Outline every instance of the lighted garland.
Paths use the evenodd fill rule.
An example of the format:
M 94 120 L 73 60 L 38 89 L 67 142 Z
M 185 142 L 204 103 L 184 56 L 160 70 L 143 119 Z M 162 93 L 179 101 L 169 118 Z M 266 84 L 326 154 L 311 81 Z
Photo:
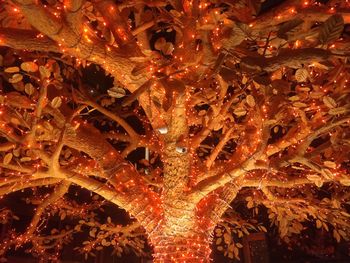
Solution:
M 349 74 L 346 64 L 348 36 L 343 27 L 350 21 L 348 1 L 332 1 L 332 5 L 324 5 L 317 1 L 287 1 L 262 15 L 255 6 L 243 2 L 222 1 L 222 5 L 214 1 L 139 1 L 131 2 L 65 0 L 44 5 L 30 0 L 18 0 L 14 2 L 2 1 L 1 17 L 0 44 L 11 48 L 2 50 L 2 79 L 5 84 L 0 99 L 1 164 L 0 195 L 3 200 L 16 191 L 33 192 L 40 200 L 30 223 L 24 234 L 11 230 L 0 248 L 1 256 L 13 247 L 18 248 L 28 243 L 32 243 L 31 253 L 58 259 L 61 251 L 83 229 L 90 227 L 88 240 L 78 250 L 87 255 L 107 247 L 114 247 L 115 254 L 128 249 L 144 256 L 141 225 L 153 248 L 154 262 L 208 262 L 211 254 L 210 243 L 214 240 L 227 257 L 238 258 L 240 245 L 230 236 L 232 229 L 239 239 L 253 231 L 268 231 L 263 225 L 247 228 L 250 223 L 233 212 L 230 204 L 244 202 L 253 217 L 260 212 L 259 206 L 268 207 L 268 217 L 279 230 L 280 237 L 289 243 L 294 234 L 302 234 L 308 220 L 314 221 L 316 227 L 331 231 L 336 240 L 347 239 L 349 232 L 347 221 L 350 215 L 345 203 L 350 197 L 347 193 L 350 184 L 349 171 Z M 95 200 L 89 200 L 79 205 L 71 203 L 73 184 L 103 197 L 107 203 L 124 209 L 138 222 L 123 228 L 109 219 L 96 218 Z M 81 66 L 98 65 L 114 78 L 114 87 L 93 87 L 83 80 Z M 53 215 L 48 211 L 54 211 L 63 223 L 85 216 L 73 227 L 49 234 L 43 225 Z M 320 187 L 327 187 L 332 197 L 320 198 Z M 3 222 L 8 222 L 14 212 L 3 211 Z M 131 157 L 141 149 L 147 149 L 144 157 Z M 220 232 L 213 229 L 220 223 Z

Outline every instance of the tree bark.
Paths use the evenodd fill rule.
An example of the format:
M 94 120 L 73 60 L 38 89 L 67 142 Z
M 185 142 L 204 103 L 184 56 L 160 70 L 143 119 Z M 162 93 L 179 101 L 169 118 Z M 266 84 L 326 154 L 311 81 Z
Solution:
M 210 262 L 210 255 L 211 251 L 210 246 L 211 242 L 210 233 L 203 231 L 199 231 L 197 232 L 187 233 L 189 234 L 185 236 L 172 236 L 164 234 L 155 235 L 151 238 L 151 242 L 154 247 L 154 263 L 169 263 L 173 262 L 200 263 L 205 263 Z

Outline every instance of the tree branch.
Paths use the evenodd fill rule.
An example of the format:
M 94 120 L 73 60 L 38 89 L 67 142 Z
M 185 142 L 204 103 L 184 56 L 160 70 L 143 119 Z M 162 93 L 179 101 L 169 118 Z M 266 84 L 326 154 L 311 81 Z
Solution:
M 303 65 L 301 64 L 311 63 L 315 61 L 326 61 L 332 54 L 330 51 L 322 49 L 316 48 L 302 48 L 300 49 L 288 50 L 288 52 L 282 52 L 276 56 L 270 58 L 260 57 L 249 57 L 249 56 L 242 58 L 240 64 L 244 70 L 250 71 L 251 70 L 271 72 L 276 71 L 282 67 L 299 68 Z
M 56 187 L 55 187 L 54 191 L 50 194 L 41 202 L 37 208 L 36 207 L 35 213 L 27 230 L 23 235 L 28 237 L 29 238 L 34 233 L 42 215 L 46 208 L 50 205 L 55 202 L 59 199 L 64 196 L 64 194 L 68 191 L 70 184 L 66 182 L 62 182 Z
M 137 140 L 139 136 L 135 131 L 124 119 L 113 113 L 109 111 L 97 103 L 92 101 L 88 99 L 85 100 L 81 102 L 92 107 L 106 116 L 112 120 L 118 123 L 129 135 L 131 140 Z
M 198 183 L 191 191 L 191 195 L 196 195 L 198 199 L 200 193 L 205 195 L 225 185 L 232 180 L 245 174 L 245 173 L 254 169 L 258 169 L 260 168 L 256 163 L 264 152 L 265 151 L 270 132 L 268 124 L 264 123 L 262 117 L 259 121 L 261 126 L 261 131 L 257 132 L 260 138 L 257 141 L 258 144 L 256 150 L 255 148 L 254 153 L 245 160 L 238 164 L 233 167 L 235 168 L 231 170 L 228 162 L 223 171 L 219 170 L 214 176 L 206 178 Z M 261 116 L 259 111 L 258 116 Z
M 306 178 L 285 178 L 280 180 L 275 178 L 274 178 L 267 180 L 266 179 L 262 181 L 261 178 L 257 179 L 253 179 L 243 178 L 241 183 L 243 187 L 261 187 L 263 186 L 270 187 L 291 188 L 307 184 L 314 184 L 314 182 L 312 182 Z
M 140 224 L 148 231 L 152 232 L 153 230 L 158 224 L 161 219 L 160 202 L 159 197 L 152 193 L 148 189 L 139 186 L 133 182 L 124 182 L 120 184 L 118 188 L 110 188 L 107 184 L 96 180 L 61 168 L 59 172 L 66 177 L 66 180 L 84 188 L 101 196 L 105 199 L 123 209 L 124 209 L 137 219 Z
M 65 12 L 65 18 L 70 28 L 78 35 L 82 32 L 83 20 L 83 15 L 82 8 L 85 2 L 85 0 L 64 0 Z
M 251 24 L 254 30 L 260 34 L 266 30 L 274 30 L 276 26 L 280 24 L 290 20 L 292 15 L 294 19 L 302 19 L 305 21 L 318 22 L 322 22 L 326 20 L 335 13 L 342 15 L 345 23 L 350 23 L 350 14 L 349 9 L 335 8 L 332 10 L 326 6 L 322 6 L 316 7 L 304 3 L 309 3 L 308 1 L 292 0 L 287 0 L 281 4 L 262 15 L 257 17 Z
M 330 123 L 323 126 L 314 131 L 311 131 L 308 129 L 302 132 L 297 132 L 299 133 L 295 134 L 288 140 L 283 139 L 276 143 L 268 146 L 266 152 L 263 156 L 263 157 L 267 157 L 275 154 L 296 143 L 301 140 L 307 140 L 316 138 L 322 134 L 340 125 L 350 122 L 350 117 L 345 117 L 343 118 L 338 120 L 334 122 L 330 122 Z
M 10 47 L 14 49 L 29 50 L 47 52 L 53 52 L 60 53 L 61 51 L 59 47 L 56 42 L 47 37 L 40 34 L 40 33 L 29 30 L 20 29 L 12 28 L 6 28 L 0 27 L 0 45 Z
M 143 75 L 133 76 L 131 73 L 135 65 L 135 63 L 128 59 L 131 55 L 123 50 L 119 50 L 94 36 L 88 37 L 87 34 L 84 38 L 82 31 L 78 36 L 64 21 L 59 20 L 51 14 L 47 12 L 47 10 L 33 0 L 17 0 L 16 3 L 30 24 L 39 31 L 58 43 L 61 47 L 61 51 L 81 59 L 84 59 L 92 61 L 100 65 L 108 72 L 117 78 L 132 92 L 146 81 L 146 78 L 149 77 L 148 73 Z
M 93 4 L 101 14 L 104 19 L 106 23 L 108 28 L 110 28 L 113 35 L 118 45 L 126 51 L 134 54 L 134 56 L 142 54 L 131 32 L 130 32 L 128 24 L 124 20 L 121 15 L 117 6 L 114 1 L 108 0 L 93 0 Z
M 99 182 L 91 178 L 85 177 L 69 171 L 65 171 L 67 179 L 68 180 L 89 190 L 97 193 L 101 195 L 112 202 L 125 209 L 131 214 L 136 217 L 145 228 L 152 228 L 158 223 L 155 221 L 160 219 L 159 211 L 160 200 L 158 195 L 149 189 L 146 182 L 138 173 L 131 164 L 127 163 L 120 155 L 101 135 L 97 129 L 92 126 L 85 124 L 75 130 L 71 128 L 68 129 L 63 140 L 65 145 L 88 154 L 92 158 L 98 162 L 102 170 L 105 174 L 105 178 L 116 188 L 113 190 L 104 183 Z
M 58 183 L 58 182 L 62 181 L 62 178 L 40 178 L 42 179 L 31 180 L 28 182 L 18 182 L 12 183 L 8 185 L 3 185 L 5 186 L 0 187 L 0 196 L 1 196 L 14 192 L 24 189 L 34 187 L 49 185 Z
M 213 150 L 210 155 L 206 161 L 206 165 L 208 169 L 210 168 L 219 154 L 222 149 L 225 145 L 230 139 L 231 138 L 230 136 L 234 129 L 234 127 L 232 127 L 228 129 L 224 135 L 220 140 L 220 141 Z

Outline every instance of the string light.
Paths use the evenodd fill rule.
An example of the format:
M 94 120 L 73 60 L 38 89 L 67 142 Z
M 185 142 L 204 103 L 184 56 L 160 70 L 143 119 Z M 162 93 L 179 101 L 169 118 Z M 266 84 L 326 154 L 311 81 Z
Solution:
M 182 40 L 174 47 L 174 52 L 165 56 L 161 52 L 147 61 L 148 65 L 141 74 L 130 74 L 136 68 L 128 64 L 131 58 L 117 60 L 124 46 L 134 43 L 129 34 L 134 25 L 124 26 L 118 23 L 116 27 L 107 19 L 102 22 L 102 26 L 109 26 L 117 39 L 115 43 L 99 45 L 104 38 L 104 34 L 92 23 L 83 24 L 82 37 L 71 47 L 69 38 L 60 37 L 58 45 L 62 54 L 78 55 L 89 50 L 85 57 L 74 60 L 77 66 L 88 60 L 95 62 L 114 75 L 119 77 L 122 83 L 131 84 L 135 93 L 135 85 L 141 78 L 152 78 L 155 83 L 145 93 L 149 98 L 149 108 L 143 108 L 150 119 L 143 122 L 145 127 L 153 125 L 152 120 L 161 124 L 155 133 L 131 139 L 137 141 L 134 146 L 130 140 L 131 151 L 146 145 L 153 146 L 163 162 L 163 191 L 153 191 L 140 177 L 140 170 L 129 164 L 120 165 L 115 160 L 122 156 L 115 150 L 110 150 L 90 156 L 93 160 L 76 155 L 72 161 L 67 161 L 67 167 L 75 165 L 74 172 L 83 176 L 75 181 L 82 187 L 108 197 L 110 201 L 120 198 L 131 216 L 135 217 L 146 230 L 153 245 L 155 262 L 207 262 L 211 252 L 210 246 L 213 236 L 212 232 L 221 215 L 209 217 L 206 211 L 212 206 L 219 204 L 227 208 L 230 205 L 215 192 L 226 184 L 219 181 L 212 191 L 200 193 L 201 197 L 195 196 L 196 201 L 186 200 L 193 189 L 206 182 L 202 177 L 211 172 L 210 167 L 203 168 L 201 164 L 211 157 L 219 163 L 214 167 L 223 178 L 227 177 L 226 171 L 242 164 L 239 172 L 259 181 L 258 190 L 251 193 L 258 198 L 263 188 L 263 178 L 268 182 L 281 174 L 271 173 L 262 175 L 258 172 L 248 170 L 261 160 L 268 166 L 277 156 L 282 159 L 289 156 L 287 151 L 294 152 L 307 141 L 310 131 L 320 129 L 326 126 L 332 118 L 326 115 L 330 110 L 325 102 L 316 98 L 312 100 L 307 97 L 316 92 L 321 92 L 321 98 L 326 98 L 342 80 L 344 72 L 318 90 L 314 85 L 307 91 L 301 89 L 312 85 L 299 83 L 293 92 L 297 94 L 299 100 L 309 103 L 305 109 L 306 121 L 310 127 L 305 127 L 302 123 L 303 117 L 297 104 L 283 101 L 283 105 L 271 101 L 282 94 L 280 90 L 270 95 L 268 89 L 276 83 L 261 86 L 248 76 L 247 83 L 231 83 L 220 99 L 221 85 L 213 77 L 223 77 L 216 73 L 229 67 L 230 59 L 224 58 L 219 67 L 213 70 L 213 62 L 202 62 L 202 51 L 205 45 L 199 41 L 204 31 L 211 32 L 206 40 L 210 42 L 209 53 L 218 54 L 226 52 L 233 56 L 232 49 L 222 44 L 227 37 L 225 30 L 232 29 L 234 22 L 219 16 L 226 11 L 215 9 L 213 4 L 204 1 L 198 4 L 199 16 L 194 18 L 196 5 L 193 1 L 183 1 L 189 18 L 182 17 L 185 24 L 196 24 L 185 28 Z M 58 107 L 33 126 L 26 127 L 4 119 L 11 115 L 7 108 L 20 108 L 19 112 L 28 114 L 31 120 L 35 119 L 38 103 L 37 94 L 27 94 L 21 99 L 28 97 L 35 102 L 26 108 L 21 108 L 10 97 L 5 97 L 1 107 L 1 132 L 13 140 L 20 134 L 21 140 L 15 142 L 25 150 L 39 150 L 48 149 L 49 155 L 60 140 L 57 134 L 43 142 L 36 138 L 29 140 L 30 129 L 36 129 L 36 133 L 48 133 L 47 129 L 61 130 L 63 126 L 59 122 L 60 114 L 65 116 L 64 109 Z M 205 139 L 215 139 L 216 133 L 220 134 L 219 139 L 223 138 L 229 125 L 236 127 L 235 137 L 230 138 L 238 145 L 224 159 L 224 144 L 220 150 L 217 143 L 213 143 L 207 155 L 201 158 L 197 152 L 204 144 Z M 296 130 L 294 136 L 284 135 L 274 143 L 267 142 L 266 151 L 261 153 L 260 157 L 255 156 L 263 142 L 276 139 L 269 135 L 265 137 L 267 122 L 274 121 L 275 116 L 284 126 L 292 125 Z M 82 115 L 70 121 L 74 133 L 78 134 L 83 129 L 94 129 Z M 274 55 L 279 49 L 269 40 L 256 40 L 259 51 L 264 50 L 263 55 Z M 275 17 L 281 23 L 310 5 L 309 1 L 304 1 L 302 7 L 293 7 Z M 34 160 L 30 163 L 36 172 L 46 169 L 45 156 L 40 156 L 38 161 Z M 178 86 L 169 92 L 171 81 L 180 79 L 187 84 L 184 91 L 177 91 Z M 14 233 L 11 237 L 19 246 L 31 240 L 32 235 L 15 237 Z M 335 178 L 341 178 L 346 173 L 339 163 L 331 171 Z M 300 50 L 308 41 L 294 40 L 289 46 Z M 321 73 L 314 64 L 306 70 L 314 77 Z M 172 176 L 178 179 L 176 189 L 166 188 L 167 183 L 174 183 L 168 178 Z M 90 185 L 83 181 L 94 178 L 96 170 L 103 171 L 98 180 L 90 180 L 95 183 Z M 51 13 L 59 19 L 63 10 L 68 8 L 64 5 Z M 38 81 L 42 85 L 50 85 L 51 75 Z M 204 106 L 208 107 L 203 116 L 199 118 L 197 108 Z M 107 8 L 113 17 L 119 17 L 113 5 Z M 75 102 L 66 95 L 59 98 L 66 104 Z M 9 173 L 5 181 L 13 176 L 20 176 L 28 172 Z M 166 103 L 157 100 L 166 97 L 169 101 L 169 109 L 165 110 Z M 80 216 L 84 216 L 85 208 L 75 209 Z M 253 31 L 260 24 L 250 22 L 249 26 Z M 136 116 L 146 119 L 145 114 L 134 110 Z M 180 126 L 193 129 L 194 125 L 200 131 L 190 132 Z M 278 182 L 282 185 L 289 182 L 285 176 Z M 254 98 L 254 105 L 248 103 L 248 94 Z M 41 32 L 35 37 L 39 40 L 45 37 Z M 174 135 L 177 125 L 183 130 Z M 336 134 L 327 130 L 327 134 L 332 138 Z M 96 248 L 99 242 L 93 241 L 91 247 Z M 284 75 L 278 79 L 283 81 L 289 77 Z M 176 104 L 183 96 L 187 97 L 178 105 Z M 239 107 L 244 109 L 237 113 L 233 110 Z M 195 83 L 200 83 L 201 87 L 191 87 Z M 76 145 L 78 154 L 84 151 Z M 339 43 L 328 46 L 333 50 Z M 23 179 L 22 185 L 32 181 Z M 335 12 L 336 7 L 331 7 L 329 12 Z M 312 153 L 311 147 L 307 147 L 307 152 Z M 95 89 L 91 88 L 89 93 L 94 94 Z M 190 127 L 193 118 L 197 122 Z M 53 6 L 49 5 L 45 9 L 51 10 Z M 62 244 L 58 244 L 57 250 L 61 249 Z M 58 251 L 53 258 L 59 258 Z M 242 58 L 240 53 L 235 61 Z M 142 47 L 142 43 L 136 43 L 138 47 Z M 341 105 L 344 101 L 338 97 Z M 156 111 L 157 117 L 151 116 Z M 16 162 L 21 159 L 16 155 Z M 132 60 L 140 57 L 132 56 Z M 74 174 L 68 179 L 73 180 Z M 220 151 L 215 154 L 215 148 Z M 174 196 L 168 193 L 174 191 Z M 15 162 L 10 160 L 11 166 Z

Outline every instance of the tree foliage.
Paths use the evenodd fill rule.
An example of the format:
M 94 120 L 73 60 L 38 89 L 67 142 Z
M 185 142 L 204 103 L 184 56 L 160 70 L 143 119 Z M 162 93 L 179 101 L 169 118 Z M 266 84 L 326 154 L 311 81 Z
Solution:
M 322 229 L 329 232 L 338 242 L 349 238 L 350 135 L 349 131 L 350 113 L 348 43 L 349 4 L 344 1 L 317 2 L 288 0 L 262 13 L 263 1 L 253 0 L 240 1 L 200 0 L 107 1 L 69 0 L 59 1 L 7 0 L 0 3 L 0 70 L 1 74 L 0 117 L 0 195 L 5 205 L 0 211 L 0 222 L 4 224 L 26 217 L 10 207 L 16 200 L 35 208 L 26 230 L 10 229 L 0 244 L 0 255 L 4 257 L 9 249 L 30 245 L 27 253 L 59 259 L 61 250 L 70 243 L 81 245 L 75 248 L 87 256 L 107 247 L 119 256 L 124 251 L 132 251 L 143 257 L 147 253 L 145 236 L 154 248 L 155 262 L 181 262 L 186 259 L 206 262 L 213 231 L 216 248 L 230 258 L 238 258 L 243 236 L 255 231 L 276 232 L 285 243 L 295 244 L 296 236 L 304 236 L 310 228 Z M 115 206 L 124 209 L 134 218 L 128 226 L 117 221 Z M 168 258 L 173 246 L 179 248 L 172 258 Z

